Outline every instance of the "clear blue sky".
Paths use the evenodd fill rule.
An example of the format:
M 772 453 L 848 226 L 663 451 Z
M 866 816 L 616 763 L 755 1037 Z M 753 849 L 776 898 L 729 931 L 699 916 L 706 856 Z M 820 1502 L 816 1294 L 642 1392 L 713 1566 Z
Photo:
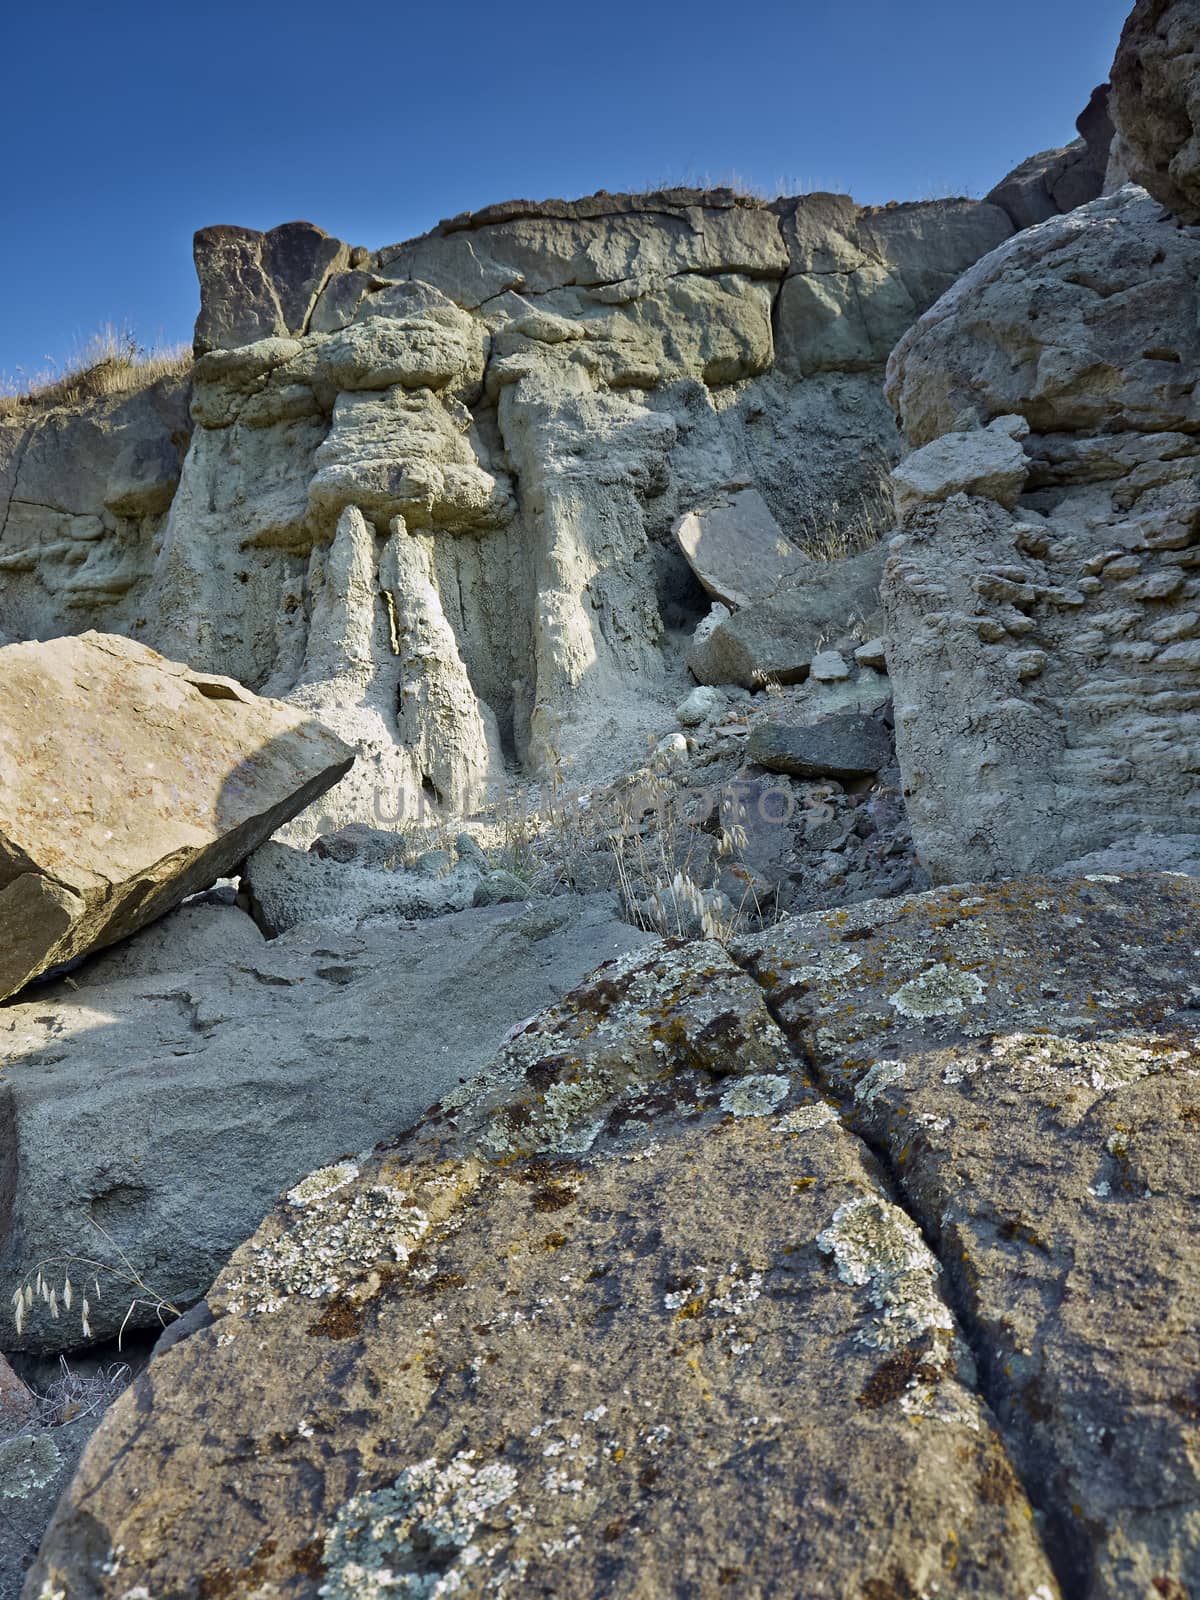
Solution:
M 760 0 L 760 4 L 642 0 L 583 6 L 576 0 L 527 0 L 522 4 L 316 4 L 311 0 L 109 0 L 49 0 L 7 8 L 0 88 L 4 128 L 4 247 L 0 252 L 0 374 L 61 358 L 104 322 L 129 322 L 146 343 L 189 339 L 197 299 L 189 246 L 195 228 L 222 221 L 261 227 L 305 217 L 353 243 L 376 247 L 421 232 L 444 216 L 507 198 L 565 196 L 693 179 L 738 179 L 772 193 L 844 188 L 863 203 L 985 190 L 1028 153 L 1066 142 L 1093 86 L 1106 78 L 1129 0 L 856 0 Z

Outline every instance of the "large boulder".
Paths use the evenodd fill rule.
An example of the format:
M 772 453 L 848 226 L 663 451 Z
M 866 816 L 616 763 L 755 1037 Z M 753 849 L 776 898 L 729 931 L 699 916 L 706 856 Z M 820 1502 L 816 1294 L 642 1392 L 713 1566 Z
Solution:
M 619 919 L 609 896 L 576 901 L 567 897 L 530 910 L 497 906 L 414 924 L 392 919 L 303 926 L 267 943 L 247 916 L 232 907 L 192 905 L 0 1014 L 0 1169 L 11 1175 L 0 1217 L 0 1284 L 6 1309 L 14 1291 L 41 1271 L 61 1295 L 65 1275 L 88 1295 L 88 1340 L 112 1339 L 130 1313 L 131 1326 L 158 1326 L 160 1308 L 192 1304 L 275 1197 L 315 1166 L 370 1147 L 384 1132 L 397 1132 L 489 1059 L 509 1029 L 561 995 L 599 962 L 644 942 L 646 936 Z M 36 1299 L 20 1329 L 0 1334 L 2 1346 L 49 1353 L 85 1343 L 78 1299 L 56 1318 Z
M 1112 70 L 1112 112 L 1120 142 L 1120 159 L 1131 180 L 1141 185 L 1186 224 L 1200 223 L 1200 4 L 1195 0 L 1137 0 L 1124 28 Z
M 299 1597 L 524 1593 L 907 1595 L 1187 1594 L 1200 1579 L 1199 1493 L 1192 1468 L 1200 1281 L 1184 1240 L 1197 1199 L 1196 1012 L 1190 952 L 1199 891 L 1190 879 L 1102 879 L 942 891 L 790 920 L 728 954 L 714 943 L 660 945 L 604 966 L 405 1136 L 297 1182 L 221 1274 L 207 1300 L 210 1321 L 157 1357 L 107 1417 L 50 1527 L 27 1591 L 85 1597 L 273 1589 Z
M 976 267 L 900 342 L 889 366 L 889 392 L 916 452 L 900 469 L 904 523 L 890 544 L 881 593 L 888 622 L 888 664 L 895 692 L 897 745 L 918 853 L 935 881 L 963 881 L 1054 867 L 1138 834 L 1190 834 L 1200 829 L 1200 465 L 1195 438 L 1200 412 L 1190 373 L 1200 361 L 1200 239 L 1175 225 L 1143 191 L 1131 186 L 1014 239 Z M 1011 470 L 990 479 L 975 469 L 998 446 L 1012 456 Z
M 125 638 L 90 633 L 45 644 L 15 644 L 0 651 L 0 764 L 7 775 L 0 802 L 0 998 L 7 997 L 44 971 L 125 937 L 230 871 L 277 828 L 331 786 L 350 768 L 354 754 L 325 728 L 292 708 L 259 698 L 229 679 L 197 673 Z
M 772 680 L 785 685 L 804 681 L 812 661 L 827 640 L 875 618 L 879 607 L 879 584 L 884 552 L 874 547 L 858 555 L 827 562 L 814 562 L 798 574 L 794 586 L 754 600 L 731 614 L 724 607 L 714 608 L 711 619 L 699 629 L 688 651 L 688 666 L 701 685 L 730 684 L 753 690 Z
M 919 1592 L 955 1573 L 955 1584 L 1029 1596 L 1054 1583 L 1026 1498 L 975 1385 L 975 1365 L 942 1291 L 943 1274 L 864 1146 L 841 1128 L 770 1016 L 760 991 L 716 945 L 657 949 L 609 965 L 514 1040 L 492 1067 L 411 1134 L 368 1160 L 331 1166 L 295 1186 L 221 1276 L 208 1300 L 213 1322 L 155 1361 L 132 1395 L 114 1409 L 49 1531 L 29 1588 L 114 1596 L 134 1585 L 188 1596 L 250 1583 L 309 1597 L 383 1593 L 718 1594 Z M 121 1547 L 119 1576 L 102 1571 L 108 1548 Z
M 841 779 L 855 779 L 873 774 L 890 764 L 893 754 L 892 740 L 883 725 L 874 718 L 859 712 L 834 713 L 807 724 L 794 723 L 775 717 L 765 717 L 754 728 L 746 744 L 747 757 L 769 771 L 805 778 L 829 776 Z
M 757 490 L 749 487 L 732 487 L 713 496 L 709 502 L 686 513 L 675 525 L 674 537 L 698 580 L 711 597 L 729 607 L 740 607 L 815 576 L 814 562 L 786 538 Z

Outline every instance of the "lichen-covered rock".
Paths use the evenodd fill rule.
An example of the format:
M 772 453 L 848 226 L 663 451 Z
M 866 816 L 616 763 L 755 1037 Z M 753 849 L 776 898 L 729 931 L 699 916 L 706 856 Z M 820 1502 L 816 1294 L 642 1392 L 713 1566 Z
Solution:
M 1200 886 L 1185 877 L 1092 875 L 1071 882 L 1031 879 L 989 888 L 959 888 L 798 919 L 749 942 L 737 952 L 764 985 L 776 1017 L 896 1176 L 906 1206 L 943 1262 L 992 1407 L 1039 1516 L 1064 1592 L 1117 1600 L 1133 1595 L 1185 1595 L 1200 1583 L 1200 1491 L 1195 1464 L 1200 1268 L 1190 1244 L 1200 1172 L 1200 1010 L 1194 945 Z
M 1143 186 L 1185 224 L 1200 223 L 1200 9 L 1195 0 L 1138 0 L 1126 21 L 1112 70 L 1112 111 L 1120 141 L 1120 157 L 1131 180 Z
M 354 755 L 323 726 L 291 708 L 257 698 L 232 680 L 199 674 L 123 637 L 90 633 L 45 644 L 15 644 L 0 650 L 0 767 L 6 773 L 0 808 L 0 999 L 48 969 L 127 936 L 219 878 L 347 771 Z
M 575 1596 L 937 1594 L 1057 1595 L 1036 1523 L 975 1384 L 974 1365 L 943 1291 L 945 1276 L 910 1218 L 892 1202 L 875 1163 L 813 1088 L 766 1011 L 760 991 L 715 946 L 666 947 L 606 968 L 513 1041 L 486 1076 L 370 1161 L 335 1164 L 295 1186 L 221 1276 L 209 1299 L 214 1320 L 160 1356 L 108 1416 L 47 1536 L 27 1591 L 82 1599 L 142 1589 L 196 1596 L 244 1587 L 297 1596 L 570 1594 Z

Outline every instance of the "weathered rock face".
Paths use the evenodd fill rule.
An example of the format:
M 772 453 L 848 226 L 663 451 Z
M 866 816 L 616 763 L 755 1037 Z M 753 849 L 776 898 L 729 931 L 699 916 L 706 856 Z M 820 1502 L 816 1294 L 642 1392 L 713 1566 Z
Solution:
M 1041 152 L 1025 160 L 986 196 L 988 201 L 1006 211 L 1017 230 L 1030 227 L 1097 199 L 1104 192 L 1115 128 L 1109 110 L 1110 89 L 1107 83 L 1097 88 L 1076 123 L 1080 137 L 1065 147 Z
M 143 617 L 150 577 L 192 429 L 189 378 L 167 377 L 142 392 L 97 400 L 79 410 L 52 411 L 31 421 L 0 421 L 0 634 L 10 640 L 46 638 L 98 626 L 109 632 L 134 633 Z
M 564 1591 L 575 1595 L 768 1592 L 783 1583 L 817 1595 L 944 1580 L 951 1551 L 959 1578 L 1025 1594 L 1054 1583 L 1021 1491 L 973 1385 L 973 1366 L 917 1229 L 888 1199 L 874 1163 L 808 1083 L 753 985 L 716 946 L 699 945 L 612 965 L 516 1040 L 487 1076 L 452 1099 L 436 1120 L 365 1165 L 330 1168 L 300 1184 L 223 1275 L 209 1301 L 216 1321 L 153 1364 L 134 1407 L 118 1406 L 51 1530 L 31 1582 L 92 1596 L 135 1583 L 188 1595 L 249 1580 L 293 1595 L 357 1596 L 377 1586 L 433 1595 Z M 122 1544 L 121 1573 L 109 1580 L 75 1537 L 87 1517 L 92 1550 Z M 218 1489 L 232 1450 L 244 1492 L 230 1501 Z M 252 1442 L 265 1409 L 275 1440 L 268 1460 Z
M 317 1164 L 370 1148 L 385 1130 L 400 1130 L 490 1058 L 508 1029 L 562 994 L 599 962 L 645 942 L 646 936 L 618 919 L 612 896 L 592 896 L 532 908 L 496 906 L 416 925 L 386 916 L 365 924 L 310 924 L 267 943 L 247 916 L 232 907 L 190 906 L 27 1001 L 0 1010 L 0 1170 L 8 1176 L 0 1222 L 0 1278 L 7 1315 L 11 1294 L 39 1267 L 60 1293 L 65 1273 L 89 1296 L 88 1323 L 93 1341 L 114 1337 L 131 1309 L 131 1326 L 158 1326 L 157 1300 L 180 1307 L 193 1303 L 278 1194 Z M 77 1349 L 84 1341 L 79 1300 L 55 1318 L 36 1300 L 19 1335 L 6 1326 L 3 1347 L 46 1352 Z M 83 1274 L 71 1255 L 105 1264 Z M 130 1266 L 146 1287 L 129 1282 Z
M 1127 173 L 1186 224 L 1200 223 L 1200 7 L 1195 0 L 1138 0 L 1124 27 L 1113 68 L 1113 115 L 1120 141 L 1120 159 Z
M 227 674 L 324 718 L 363 753 L 354 775 L 294 836 L 424 808 L 468 809 L 514 774 L 561 758 L 619 762 L 642 744 L 674 693 L 668 679 L 703 602 L 671 529 L 734 484 L 754 492 L 778 525 L 786 559 L 802 567 L 805 541 L 862 516 L 898 446 L 878 378 L 895 339 L 970 264 L 1012 232 L 1007 214 L 992 205 L 955 201 L 862 210 L 843 197 L 817 195 L 763 205 L 724 191 L 673 190 L 659 195 L 493 207 L 367 257 L 300 223 L 262 234 L 230 228 L 204 230 L 195 246 L 202 293 L 188 451 L 177 493 L 169 495 L 188 424 L 143 423 L 157 467 L 139 499 L 120 489 L 43 492 L 33 467 L 53 458 L 69 419 L 51 417 L 0 442 L 0 560 L 13 575 L 0 602 L 0 631 L 40 638 L 93 626 L 131 634 L 202 670 Z M 65 532 L 36 503 L 60 505 L 76 519 Z M 95 428 L 107 451 L 113 430 L 102 415 Z
M 1017 1475 L 1038 1512 L 1064 1594 L 1112 1597 L 1189 1594 L 1200 1581 L 1200 1486 L 1195 1457 L 1200 1266 L 1185 1240 L 1196 1203 L 1200 1152 L 1200 1021 L 1193 950 L 1198 885 L 1186 879 L 1097 876 L 1070 883 L 1030 880 L 988 890 L 960 889 L 788 923 L 740 953 L 759 977 L 788 1036 L 816 1062 L 822 1086 L 854 1109 L 853 1122 L 898 1178 L 900 1197 L 939 1256 Z
M 257 698 L 228 679 L 195 673 L 126 638 L 90 633 L 45 644 L 13 644 L 0 651 L 0 765 L 5 774 L 0 814 L 0 999 L 51 967 L 125 937 L 232 869 L 276 829 L 337 781 L 354 757 L 325 727 L 293 709 Z
M 905 486 L 903 536 L 892 541 L 883 583 L 899 752 L 918 851 L 937 881 L 962 881 L 1053 866 L 1137 834 L 1195 833 L 1200 823 L 1200 457 L 1196 449 L 1197 401 L 1189 375 L 1200 361 L 1197 290 L 1200 242 L 1136 187 L 1127 188 L 1009 242 L 974 268 L 899 344 L 889 370 L 889 393 L 918 452 L 901 469 Z M 1030 430 L 1011 476 L 970 476 L 981 447 L 1015 415 Z
M 1187 1593 L 1200 1576 L 1200 1494 L 1191 1453 L 1200 1281 L 1181 1240 L 1196 1202 L 1200 1022 L 1190 953 L 1198 890 L 1188 879 L 1102 880 L 948 891 L 792 920 L 728 956 L 717 944 L 662 945 L 612 963 L 513 1040 L 484 1074 L 371 1159 L 333 1164 L 295 1185 L 214 1285 L 210 1322 L 160 1356 L 108 1416 L 52 1524 L 26 1592 L 88 1597 L 269 1587 L 284 1595 L 697 1593 L 1094 1595 Z
M 201 229 L 194 238 L 194 258 L 201 289 L 201 312 L 194 332 L 197 354 L 216 348 L 231 348 L 275 336 L 306 333 L 316 305 L 331 278 L 350 269 L 352 252 L 347 246 L 308 222 L 282 224 L 266 233 L 240 227 L 218 226 Z M 353 252 L 356 261 L 366 252 Z

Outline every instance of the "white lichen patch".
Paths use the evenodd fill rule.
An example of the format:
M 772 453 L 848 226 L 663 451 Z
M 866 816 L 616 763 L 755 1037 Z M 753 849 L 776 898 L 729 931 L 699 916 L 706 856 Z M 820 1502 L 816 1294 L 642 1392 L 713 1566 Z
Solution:
M 720 1098 L 720 1107 L 738 1118 L 769 1115 L 784 1101 L 791 1087 L 791 1080 L 787 1077 L 771 1074 L 758 1074 L 739 1079 Z
M 1067 1076 L 1102 1093 L 1129 1086 L 1147 1077 L 1188 1064 L 1194 1059 L 1186 1049 L 1168 1050 L 1130 1040 L 1081 1039 L 1051 1034 L 1012 1034 L 994 1040 L 991 1059 L 1003 1067 L 1023 1069 L 1038 1075 Z
M 590 1150 L 607 1119 L 608 1110 L 616 1097 L 611 1075 L 603 1070 L 581 1073 L 577 1081 L 552 1084 L 546 1090 L 543 1101 L 515 1133 L 511 1132 L 502 1117 L 491 1124 L 481 1139 L 483 1147 L 490 1155 L 499 1157 L 526 1150 L 546 1154 L 582 1154 Z M 604 1107 L 604 1115 L 593 1115 L 598 1107 Z
M 870 1106 L 882 1091 L 903 1078 L 906 1070 L 905 1064 L 899 1061 L 890 1059 L 882 1059 L 875 1062 L 855 1087 L 854 1098 L 857 1103 Z
M 980 1004 L 984 997 L 984 986 L 978 975 L 937 963 L 905 984 L 888 998 L 891 1006 L 903 1016 L 918 1020 L 959 1015 L 969 1007 Z
M 816 1238 L 817 1247 L 833 1257 L 839 1277 L 847 1284 L 868 1289 L 871 1303 L 881 1315 L 874 1327 L 857 1335 L 863 1342 L 887 1349 L 902 1348 L 929 1331 L 954 1332 L 951 1312 L 936 1289 L 941 1268 L 908 1214 L 881 1198 L 863 1195 L 846 1202 L 837 1209 L 828 1227 Z
M 294 1206 L 301 1207 L 325 1198 L 354 1181 L 359 1176 L 359 1168 L 352 1162 L 342 1162 L 315 1170 L 287 1192 L 286 1199 Z
M 833 1107 L 824 1101 L 813 1104 L 800 1106 L 786 1112 L 774 1125 L 774 1131 L 799 1134 L 814 1131 L 838 1122 L 838 1117 Z
M 328 1575 L 319 1592 L 324 1600 L 379 1600 L 399 1596 L 414 1600 L 436 1600 L 464 1591 L 466 1572 L 497 1553 L 494 1548 L 485 1552 L 475 1540 L 484 1529 L 508 1529 L 519 1513 L 511 1503 L 518 1482 L 514 1468 L 501 1462 L 476 1467 L 474 1452 L 460 1452 L 443 1468 L 432 1458 L 402 1471 L 390 1487 L 357 1495 L 344 1505 L 324 1543 L 324 1562 Z
M 382 1185 L 371 1185 L 342 1200 L 332 1197 L 306 1202 L 294 1226 L 261 1244 L 251 1243 L 244 1252 L 245 1271 L 226 1285 L 226 1313 L 265 1314 L 278 1310 L 290 1294 L 319 1299 L 329 1298 L 380 1261 L 403 1265 L 428 1231 L 431 1219 L 404 1192 Z
M 846 945 L 839 944 L 832 946 L 813 960 L 789 972 L 788 977 L 791 982 L 824 982 L 847 975 L 861 965 L 863 958 L 862 954 Z
M 55 1442 L 47 1433 L 18 1435 L 0 1443 L 0 1498 L 23 1498 L 50 1483 L 62 1466 L 62 1457 Z

